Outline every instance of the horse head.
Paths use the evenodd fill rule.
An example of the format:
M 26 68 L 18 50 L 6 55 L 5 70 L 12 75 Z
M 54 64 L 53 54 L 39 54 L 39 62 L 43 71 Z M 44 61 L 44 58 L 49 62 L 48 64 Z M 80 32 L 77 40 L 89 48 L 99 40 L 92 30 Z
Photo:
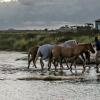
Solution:
M 90 52 L 95 53 L 95 51 L 92 44 L 90 43 L 88 43 L 88 47 L 89 51 L 92 51 Z

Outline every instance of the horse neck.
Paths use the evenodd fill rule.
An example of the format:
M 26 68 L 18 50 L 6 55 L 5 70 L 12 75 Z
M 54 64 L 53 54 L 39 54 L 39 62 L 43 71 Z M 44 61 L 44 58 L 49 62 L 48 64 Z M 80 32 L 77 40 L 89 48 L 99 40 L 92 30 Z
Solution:
M 77 49 L 81 52 L 80 53 L 88 50 L 87 44 L 86 46 L 84 45 L 79 45 L 79 49 Z

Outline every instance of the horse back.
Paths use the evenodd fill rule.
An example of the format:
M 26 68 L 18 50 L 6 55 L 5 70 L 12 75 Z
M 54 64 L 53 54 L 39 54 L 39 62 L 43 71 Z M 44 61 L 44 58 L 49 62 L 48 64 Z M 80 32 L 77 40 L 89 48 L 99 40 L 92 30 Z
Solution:
M 73 51 L 74 51 L 73 47 L 63 47 L 61 51 L 62 56 L 65 57 L 72 57 L 73 55 Z
M 84 46 L 82 45 L 76 45 L 72 47 L 68 47 L 62 48 L 62 55 L 67 57 L 71 57 L 80 55 L 84 50 Z
M 63 47 L 56 45 L 52 48 L 52 53 L 53 57 L 59 57 L 61 54 L 61 48 Z

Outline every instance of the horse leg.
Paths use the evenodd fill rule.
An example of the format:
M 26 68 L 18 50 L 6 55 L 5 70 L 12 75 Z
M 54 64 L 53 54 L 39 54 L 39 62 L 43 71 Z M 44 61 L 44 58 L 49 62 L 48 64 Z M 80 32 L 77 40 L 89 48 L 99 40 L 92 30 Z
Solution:
M 66 58 L 64 58 L 64 60 L 66 64 L 68 69 L 70 69 L 68 65 L 68 62 Z
M 71 73 L 74 74 L 72 70 L 72 66 L 74 63 L 74 59 L 73 62 L 71 64 L 69 68 Z
M 53 59 L 52 53 L 49 54 L 48 65 L 48 71 L 50 71 L 51 67 L 51 63 Z
M 42 58 L 40 58 L 41 70 L 42 71 L 43 71 L 44 65 Z
M 75 66 L 74 64 L 75 68 L 75 75 L 77 75 L 76 64 L 76 62 L 74 62 Z
M 49 72 L 51 68 L 51 64 L 52 60 L 53 59 L 49 58 L 48 63 L 48 70 Z
M 86 58 L 88 62 L 89 64 L 90 62 L 90 53 L 91 52 L 87 51 L 85 53 Z
M 86 61 L 82 53 L 81 55 L 82 59 L 79 59 L 82 61 L 83 65 L 83 69 L 82 74 L 85 72 L 86 66 L 85 68 L 86 62 Z M 80 58 L 79 56 L 78 58 Z
M 76 63 L 77 58 L 73 59 L 73 64 L 72 62 L 71 67 L 74 63 L 75 71 L 74 73 L 72 72 L 73 74 L 77 75 Z M 71 69 L 72 70 L 72 66 Z
M 76 56 L 72 61 L 70 66 L 70 70 L 72 74 L 74 74 L 72 70 L 72 65 L 75 64 L 74 67 L 75 65 L 75 74 L 76 72 L 75 76 L 77 74 L 76 67 L 76 61 L 78 57 Z
M 99 63 L 98 65 L 97 63 L 95 68 L 97 73 L 99 73 L 99 67 L 98 69 Z
M 83 69 L 82 74 L 85 72 L 86 68 L 85 64 L 86 66 L 86 62 L 83 61 Z
M 81 57 L 85 62 L 85 58 L 82 52 Z
M 55 71 L 57 71 L 58 61 L 58 59 L 53 59 L 54 61 L 53 62 L 55 69 Z M 57 65 L 56 63 L 57 61 Z
M 61 58 L 60 61 L 60 66 L 61 72 L 63 69 L 63 67 L 62 62 L 63 58 Z
M 34 60 L 33 61 L 33 67 L 34 65 L 36 69 L 37 67 Z
M 35 68 L 37 68 L 36 64 L 36 60 L 35 62 L 36 58 L 35 59 L 36 55 L 32 55 L 33 67 L 35 66 Z
M 32 57 L 31 59 L 28 59 L 28 69 L 29 69 L 31 61 L 32 61 Z

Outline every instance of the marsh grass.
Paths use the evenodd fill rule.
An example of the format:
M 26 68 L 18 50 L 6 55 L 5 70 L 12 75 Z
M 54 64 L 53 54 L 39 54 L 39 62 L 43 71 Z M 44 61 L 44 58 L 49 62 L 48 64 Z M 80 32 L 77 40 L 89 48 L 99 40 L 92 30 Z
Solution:
M 90 42 L 94 42 L 94 35 L 93 35 L 89 33 L 53 33 L 38 31 L 30 31 L 32 32 L 24 31 L 19 31 L 11 32 L 7 32 L 3 31 L 5 32 L 0 32 L 0 50 L 8 50 L 23 51 L 27 51 L 31 46 L 35 45 L 39 44 L 37 45 L 42 45 L 48 43 L 52 43 L 52 44 L 66 41 L 72 39 L 74 39 L 80 42 L 88 43 Z

